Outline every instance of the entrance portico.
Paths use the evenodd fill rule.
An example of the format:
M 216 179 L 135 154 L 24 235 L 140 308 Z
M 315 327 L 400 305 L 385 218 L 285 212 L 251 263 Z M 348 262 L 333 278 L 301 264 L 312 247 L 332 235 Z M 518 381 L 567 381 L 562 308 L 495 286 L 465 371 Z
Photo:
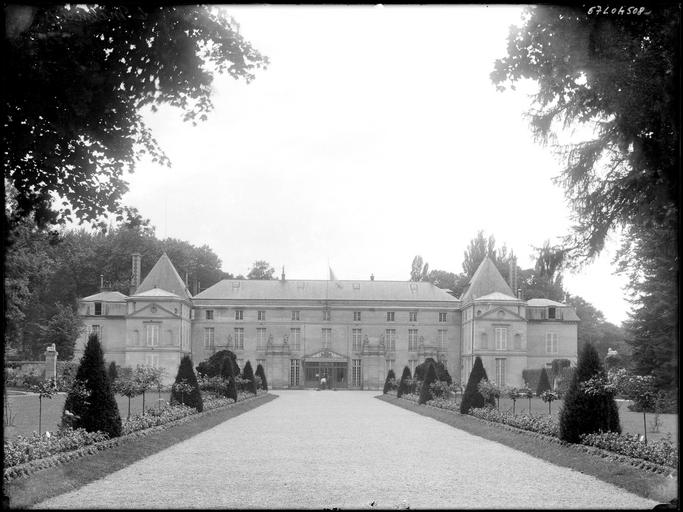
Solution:
M 348 388 L 348 358 L 342 355 L 327 349 L 323 349 L 315 353 L 304 357 L 303 363 L 304 367 L 304 387 L 319 387 L 321 377 L 326 377 L 327 386 L 331 388 Z

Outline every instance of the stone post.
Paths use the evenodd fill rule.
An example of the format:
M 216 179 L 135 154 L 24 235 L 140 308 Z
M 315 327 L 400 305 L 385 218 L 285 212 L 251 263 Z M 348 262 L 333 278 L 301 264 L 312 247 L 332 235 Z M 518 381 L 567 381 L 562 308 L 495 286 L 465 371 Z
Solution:
M 52 344 L 46 348 L 45 357 L 45 380 L 51 380 L 56 379 L 57 374 L 56 365 L 58 353 L 56 350 L 55 344 Z

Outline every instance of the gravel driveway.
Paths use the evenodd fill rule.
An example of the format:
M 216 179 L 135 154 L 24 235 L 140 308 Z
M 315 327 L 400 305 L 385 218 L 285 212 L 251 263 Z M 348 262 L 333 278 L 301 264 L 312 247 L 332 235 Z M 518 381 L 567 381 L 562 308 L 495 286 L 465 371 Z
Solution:
M 553 465 L 502 445 L 474 436 L 437 421 L 375 399 L 376 391 L 275 391 L 279 398 L 77 490 L 43 502 L 34 508 L 365 508 L 567 508 L 651 508 L 658 503 L 630 493 L 579 472 Z

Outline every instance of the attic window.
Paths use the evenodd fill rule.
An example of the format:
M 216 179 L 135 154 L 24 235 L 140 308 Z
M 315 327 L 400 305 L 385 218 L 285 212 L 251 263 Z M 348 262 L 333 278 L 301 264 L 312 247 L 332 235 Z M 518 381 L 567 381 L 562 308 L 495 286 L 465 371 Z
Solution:
M 97 317 L 98 316 L 102 315 L 102 303 L 100 302 L 95 302 L 94 305 L 94 313 Z
M 556 308 L 554 307 L 549 307 L 548 310 L 548 318 L 551 319 L 555 319 L 556 317 Z

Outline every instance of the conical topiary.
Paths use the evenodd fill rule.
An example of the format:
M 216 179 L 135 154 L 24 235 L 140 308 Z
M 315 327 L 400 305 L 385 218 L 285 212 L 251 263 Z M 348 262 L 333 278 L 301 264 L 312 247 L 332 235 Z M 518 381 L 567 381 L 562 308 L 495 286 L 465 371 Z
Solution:
M 383 394 L 385 394 L 389 391 L 391 390 L 391 384 L 390 382 L 392 379 L 395 380 L 395 374 L 393 370 L 394 369 L 389 369 L 385 382 L 383 390 Z
M 582 384 L 593 377 L 607 378 L 598 354 L 591 344 L 587 342 L 579 356 L 576 369 L 569 388 L 564 398 L 564 404 L 560 412 L 560 439 L 568 442 L 579 443 L 581 435 L 603 431 L 609 431 L 621 433 L 617 406 L 612 394 L 608 392 L 592 395 L 582 389 Z
M 452 379 L 446 367 L 443 362 L 438 362 L 435 367 L 437 380 L 445 382 L 450 386 L 452 383 Z
M 113 384 L 116 380 L 118 376 L 118 373 L 116 364 L 113 360 L 109 365 L 108 367 L 108 371 L 107 371 L 110 382 L 113 386 Z
M 237 400 L 237 389 L 235 380 L 235 376 L 233 372 L 233 365 L 231 360 L 225 359 L 222 366 L 220 375 L 226 382 L 226 387 L 225 396 L 231 399 L 236 402 Z
M 258 363 L 257 368 L 255 374 L 261 378 L 261 386 L 264 391 L 268 391 L 267 379 L 266 378 L 264 369 L 262 365 Z
M 196 376 L 194 372 L 190 357 L 187 355 L 181 359 L 175 380 L 175 384 L 185 384 L 192 389 L 179 391 L 175 386 L 172 388 L 171 401 L 172 404 L 179 404 L 183 403 L 189 407 L 195 408 L 198 412 L 202 412 L 203 408 L 203 402 Z
M 76 384 L 68 393 L 63 410 L 62 423 L 77 428 L 83 428 L 90 432 L 100 431 L 107 433 L 112 438 L 120 436 L 122 427 L 120 415 L 112 386 L 107 373 L 101 347 L 96 333 L 90 333 L 85 350 L 76 374 Z
M 546 369 L 542 368 L 540 375 L 536 392 L 536 395 L 539 396 L 545 391 L 549 391 L 552 389 L 550 384 L 548 375 Z
M 242 376 L 247 382 L 245 386 L 245 391 L 255 394 L 257 394 L 255 381 L 253 372 L 251 364 L 248 359 L 242 372 Z
M 418 402 L 420 404 L 424 404 L 433 398 L 432 391 L 430 385 L 437 380 L 436 373 L 436 365 L 434 364 L 427 363 L 427 368 L 424 380 L 421 388 L 420 395 Z
M 470 374 L 467 385 L 464 392 L 460 408 L 460 412 L 466 415 L 471 408 L 479 408 L 483 407 L 488 403 L 493 406 L 495 406 L 495 399 L 491 398 L 487 401 L 479 391 L 478 386 L 479 382 L 484 379 L 488 380 L 487 375 L 480 357 L 477 356 Z
M 400 380 L 398 386 L 397 393 L 397 397 L 400 398 L 404 394 L 410 392 L 411 385 L 407 382 L 411 379 L 411 374 L 409 366 L 405 366 Z

